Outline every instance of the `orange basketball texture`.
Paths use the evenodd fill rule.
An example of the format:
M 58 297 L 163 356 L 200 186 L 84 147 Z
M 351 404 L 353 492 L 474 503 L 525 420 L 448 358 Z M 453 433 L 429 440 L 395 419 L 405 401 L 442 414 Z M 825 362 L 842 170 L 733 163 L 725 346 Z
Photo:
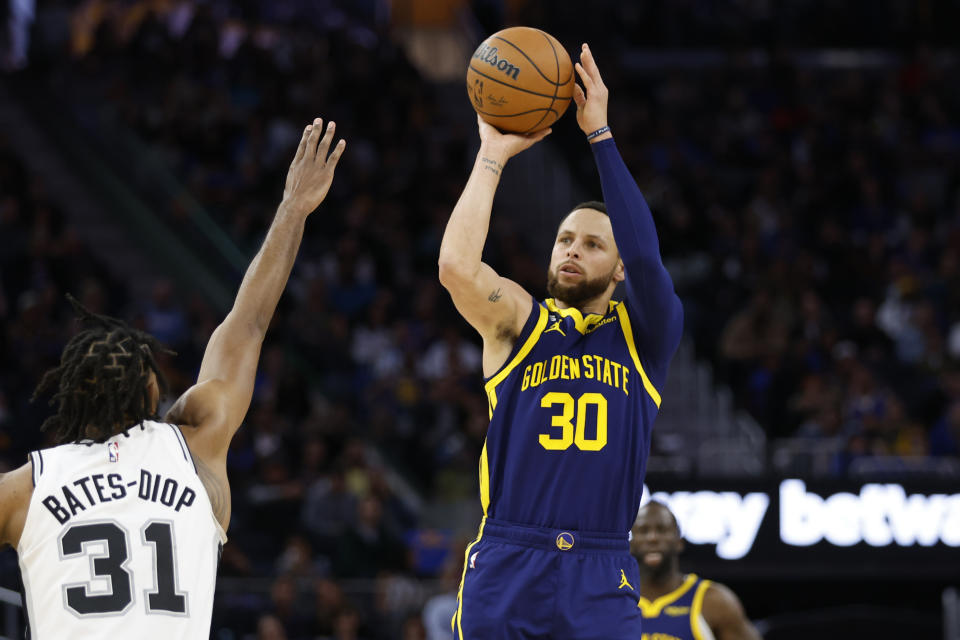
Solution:
M 574 69 L 569 55 L 556 39 L 543 31 L 528 27 L 511 27 L 491 35 L 478 47 L 471 58 L 466 77 L 468 95 L 475 110 L 486 121 L 501 130 L 520 133 L 530 133 L 549 127 L 565 112 L 572 100 L 574 81 Z

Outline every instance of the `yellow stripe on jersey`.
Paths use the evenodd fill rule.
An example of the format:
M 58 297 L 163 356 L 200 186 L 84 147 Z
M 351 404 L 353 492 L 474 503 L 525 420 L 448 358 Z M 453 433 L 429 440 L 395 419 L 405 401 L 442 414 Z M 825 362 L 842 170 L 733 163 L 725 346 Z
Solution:
M 510 362 L 505 366 L 488 381 L 485 386 L 489 403 L 489 412 L 491 417 L 497 403 L 496 388 L 531 351 L 542 333 L 546 325 L 548 317 L 548 311 L 542 306 L 538 304 L 539 312 L 539 317 L 534 329 L 521 348 Z
M 643 369 L 635 343 L 631 323 L 624 304 L 620 303 L 616 308 L 621 323 L 621 327 L 625 337 L 630 354 L 640 375 L 645 389 L 654 401 L 658 409 L 661 404 L 661 396 L 651 382 Z
M 462 612 L 463 588 L 471 550 L 481 539 L 490 499 L 489 482 L 489 473 L 486 444 L 485 440 L 480 458 L 479 469 L 481 502 L 484 514 L 476 540 L 468 546 L 465 552 L 463 572 L 457 598 L 458 602 L 458 608 L 451 622 L 452 630 L 456 632 L 458 638 L 463 639 L 463 634 L 461 624 Z M 489 404 L 490 417 L 497 404 L 496 388 L 529 353 L 533 348 L 546 326 L 548 315 L 546 309 L 538 304 L 539 316 L 536 325 L 528 338 L 512 360 L 491 378 L 485 385 Z
M 702 613 L 704 598 L 707 590 L 711 584 L 711 580 L 703 580 L 698 586 L 693 599 L 690 616 L 691 627 L 695 640 L 704 640 L 702 632 L 701 624 L 703 624 Z
M 481 540 L 486 519 L 485 515 L 481 521 L 477 537 L 465 550 L 464 566 L 457 597 L 458 606 L 455 614 L 451 621 L 451 628 L 456 634 L 456 638 L 463 640 L 462 623 L 463 590 L 465 581 L 465 577 L 468 567 L 471 549 Z
M 489 483 L 489 471 L 486 440 L 485 439 L 481 453 L 479 465 L 479 483 L 481 502 L 484 517 L 486 516 L 490 500 Z
M 682 596 L 696 583 L 698 578 L 695 574 L 689 574 L 678 588 L 667 594 L 656 599 L 652 602 L 641 596 L 637 605 L 641 610 L 643 618 L 653 618 L 658 617 L 663 609 L 668 605 L 674 602 Z

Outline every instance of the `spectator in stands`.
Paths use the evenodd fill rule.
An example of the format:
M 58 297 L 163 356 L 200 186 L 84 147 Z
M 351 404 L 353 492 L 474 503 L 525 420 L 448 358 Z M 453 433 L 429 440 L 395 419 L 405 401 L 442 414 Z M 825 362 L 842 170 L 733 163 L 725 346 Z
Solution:
M 288 637 L 282 623 L 275 615 L 265 614 L 260 617 L 257 623 L 257 631 L 256 640 L 287 640 Z

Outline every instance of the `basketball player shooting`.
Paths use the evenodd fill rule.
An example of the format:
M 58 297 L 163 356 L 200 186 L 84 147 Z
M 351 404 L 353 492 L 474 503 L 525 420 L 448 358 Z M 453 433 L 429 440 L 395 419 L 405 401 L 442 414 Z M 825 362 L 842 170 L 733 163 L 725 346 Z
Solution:
M 68 638 L 136 638 L 142 640 L 209 637 L 219 552 L 230 520 L 230 491 L 226 470 L 227 450 L 250 405 L 262 342 L 295 260 L 307 218 L 326 197 L 345 144 L 342 139 L 331 149 L 335 126 L 317 119 L 305 129 L 286 178 L 284 195 L 261 248 L 247 269 L 231 311 L 209 339 L 196 384 L 185 392 L 162 421 L 156 412 L 164 381 L 153 356 L 163 347 L 152 337 L 116 319 L 91 314 L 74 302 L 86 327 L 65 346 L 59 366 L 45 373 L 34 397 L 50 392 L 58 410 L 42 427 L 55 430 L 59 446 L 30 453 L 28 464 L 0 477 L 0 544 L 16 548 L 24 584 L 29 637 L 41 640 Z
M 583 45 L 576 70 L 582 85 L 574 90 L 578 125 L 587 136 L 597 164 L 605 203 L 590 202 L 575 206 L 559 225 L 548 271 L 548 298 L 540 303 L 515 282 L 501 276 L 481 261 L 495 192 L 507 160 L 543 139 L 550 130 L 527 135 L 503 134 L 479 119 L 480 150 L 469 180 L 447 224 L 439 259 L 440 278 L 463 317 L 480 333 L 483 341 L 483 365 L 491 420 L 480 461 L 480 488 L 483 517 L 477 538 L 467 549 L 453 626 L 456 639 L 557 638 L 567 640 L 641 638 L 637 565 L 629 554 L 628 535 L 639 506 L 651 434 L 669 364 L 682 334 L 682 307 L 661 259 L 653 218 L 607 127 L 608 92 L 588 46 Z M 610 300 L 619 282 L 625 283 L 626 301 Z
M 696 574 L 682 574 L 679 568 L 679 556 L 684 547 L 677 520 L 666 505 L 651 500 L 639 510 L 632 532 L 631 552 L 636 558 L 640 572 L 640 609 L 643 616 L 643 638 L 656 638 L 664 640 L 761 640 L 761 636 L 747 618 L 741 602 L 729 588 L 719 583 L 699 578 Z

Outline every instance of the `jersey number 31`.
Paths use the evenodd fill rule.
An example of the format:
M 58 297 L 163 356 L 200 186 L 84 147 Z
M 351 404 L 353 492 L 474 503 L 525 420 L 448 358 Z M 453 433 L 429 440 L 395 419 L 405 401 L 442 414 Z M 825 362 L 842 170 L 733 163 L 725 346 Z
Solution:
M 133 602 L 133 575 L 126 567 L 129 561 L 129 544 L 127 531 L 117 523 L 111 521 L 71 525 L 60 537 L 59 542 L 61 558 L 69 558 L 90 553 L 86 546 L 96 544 L 106 552 L 91 555 L 91 572 L 93 578 L 109 580 L 110 592 L 99 589 L 95 591 L 91 583 L 63 585 L 66 606 L 78 615 L 97 615 L 123 613 Z M 142 544 L 153 546 L 153 562 L 156 588 L 147 593 L 146 613 L 187 614 L 187 594 L 177 592 L 173 524 L 167 521 L 148 521 L 141 530 Z

